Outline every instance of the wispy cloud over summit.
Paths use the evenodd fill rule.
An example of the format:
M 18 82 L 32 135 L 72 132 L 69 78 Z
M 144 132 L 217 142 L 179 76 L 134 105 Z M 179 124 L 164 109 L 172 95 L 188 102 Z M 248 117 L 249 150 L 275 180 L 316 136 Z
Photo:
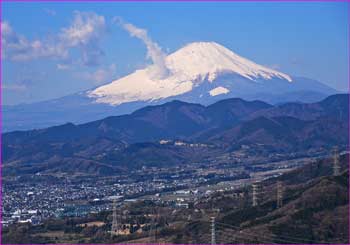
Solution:
M 154 64 L 154 68 L 152 71 L 152 76 L 159 79 L 166 77 L 169 73 L 169 71 L 166 65 L 165 59 L 166 55 L 162 50 L 160 46 L 155 42 L 154 42 L 148 34 L 147 30 L 137 27 L 134 25 L 130 23 L 126 23 L 124 20 L 119 17 L 114 17 L 113 22 L 119 25 L 125 29 L 132 37 L 135 37 L 141 40 L 146 45 L 147 51 L 147 57 L 151 59 Z

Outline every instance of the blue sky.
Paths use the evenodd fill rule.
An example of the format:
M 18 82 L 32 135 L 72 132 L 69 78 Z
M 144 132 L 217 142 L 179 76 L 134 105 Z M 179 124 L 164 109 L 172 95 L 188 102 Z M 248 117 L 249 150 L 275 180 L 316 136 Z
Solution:
M 171 53 L 188 43 L 198 41 L 216 41 L 240 55 L 260 64 L 268 66 L 291 75 L 304 76 L 318 80 L 341 91 L 346 91 L 348 84 L 348 3 L 342 2 L 279 3 L 275 2 L 257 3 L 249 2 L 213 3 L 183 3 L 179 2 L 127 3 L 109 2 L 101 3 L 57 3 L 49 2 L 35 3 L 5 2 L 2 8 L 2 49 L 3 69 L 2 80 L 4 104 L 28 103 L 59 97 L 95 87 L 127 74 L 150 63 L 146 56 L 147 51 L 144 44 L 112 21 L 113 17 L 120 17 L 125 21 L 148 31 L 149 36 L 162 47 L 163 52 Z M 93 28 L 86 30 L 86 22 Z

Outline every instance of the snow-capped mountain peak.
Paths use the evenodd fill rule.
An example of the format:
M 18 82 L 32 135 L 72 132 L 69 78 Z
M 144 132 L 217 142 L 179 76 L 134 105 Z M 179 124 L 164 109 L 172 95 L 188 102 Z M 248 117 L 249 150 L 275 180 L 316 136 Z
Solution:
M 117 105 L 128 102 L 141 101 L 150 101 L 162 99 L 186 93 L 190 91 L 195 87 L 206 81 L 212 83 L 220 74 L 233 73 L 253 81 L 260 79 L 268 80 L 274 78 L 282 79 L 291 82 L 292 78 L 285 74 L 257 64 L 236 54 L 223 46 L 214 42 L 196 42 L 187 45 L 166 57 L 165 61 L 168 72 L 167 77 L 158 78 L 154 76 L 155 65 L 151 65 L 112 82 L 96 89 L 88 92 L 88 96 L 94 98 L 97 103 L 105 103 L 113 105 Z
M 213 82 L 216 73 L 225 72 L 231 72 L 236 73 L 251 80 L 261 77 L 265 79 L 269 79 L 274 76 L 282 78 L 291 81 L 291 78 L 287 75 L 273 70 L 257 64 L 236 54 L 230 50 L 219 44 L 214 42 L 196 42 L 187 45 L 167 57 L 167 65 L 171 71 L 179 73 L 184 73 L 190 76 L 195 76 L 199 74 L 204 75 L 209 75 L 208 80 Z

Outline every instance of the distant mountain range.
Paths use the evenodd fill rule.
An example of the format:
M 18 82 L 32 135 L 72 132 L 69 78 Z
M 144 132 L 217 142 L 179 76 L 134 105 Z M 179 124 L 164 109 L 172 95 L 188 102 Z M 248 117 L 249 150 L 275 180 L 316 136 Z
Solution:
M 285 102 L 316 102 L 332 94 L 336 95 L 337 91 L 317 81 L 311 79 L 291 76 L 257 64 L 236 54 L 223 46 L 214 42 L 198 42 L 189 44 L 166 57 L 162 67 L 151 65 L 112 82 L 94 89 L 52 100 L 30 104 L 25 104 L 3 107 L 3 130 L 8 131 L 39 128 L 70 122 L 81 123 L 104 118 L 108 116 L 127 114 L 148 105 L 156 105 L 175 100 L 208 105 L 220 100 L 235 97 L 251 100 L 262 100 L 273 104 Z
M 127 115 L 108 117 L 104 119 L 83 124 L 77 125 L 70 123 L 38 130 L 18 131 L 3 134 L 3 160 L 4 174 L 23 173 L 38 173 L 48 171 L 74 172 L 78 171 L 101 174 L 111 174 L 115 171 L 132 168 L 138 168 L 144 165 L 156 165 L 165 166 L 200 161 L 209 157 L 216 156 L 246 146 L 253 148 L 259 146 L 271 152 L 281 152 L 306 151 L 312 149 L 327 148 L 337 145 L 348 145 L 349 94 L 337 94 L 316 103 L 288 103 L 276 106 L 260 101 L 248 101 L 236 98 L 222 100 L 208 106 L 178 101 L 168 102 L 162 105 L 148 106 Z

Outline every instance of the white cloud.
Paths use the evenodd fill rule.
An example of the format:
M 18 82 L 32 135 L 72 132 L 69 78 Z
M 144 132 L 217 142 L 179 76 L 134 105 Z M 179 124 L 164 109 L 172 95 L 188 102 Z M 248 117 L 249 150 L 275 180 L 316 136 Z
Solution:
M 93 81 L 94 84 L 99 85 L 108 82 L 110 82 L 116 74 L 116 66 L 115 64 L 111 64 L 111 65 L 105 68 L 100 68 L 93 72 L 86 72 L 76 73 L 77 77 L 86 80 Z
M 100 16 L 95 13 L 91 12 L 84 12 L 74 11 L 74 18 L 71 24 L 68 28 L 63 28 L 61 33 L 62 39 L 66 41 L 67 45 L 72 46 L 83 45 L 87 45 L 93 40 L 97 40 L 101 37 L 99 36 L 104 33 L 106 28 L 105 24 L 105 20 L 103 16 Z
M 69 59 L 69 50 L 75 48 L 79 50 L 81 54 L 80 61 L 79 63 L 88 66 L 98 65 L 103 52 L 100 46 L 100 41 L 106 32 L 106 26 L 104 17 L 92 12 L 83 12 L 75 11 L 71 25 L 61 29 L 60 33 L 50 40 L 49 39 L 35 40 L 31 41 L 22 35 L 16 33 L 8 22 L 1 22 L 2 34 L 3 58 L 15 61 L 26 61 L 41 58 L 49 58 L 63 60 L 68 63 Z
M 60 36 L 64 44 L 68 47 L 77 47 L 80 49 L 82 56 L 82 64 L 90 66 L 99 64 L 101 56 L 105 55 L 100 47 L 100 42 L 101 38 L 105 35 L 106 31 L 106 27 L 105 18 L 96 14 L 92 12 L 84 12 L 74 11 L 74 18 L 70 26 L 62 29 Z
M 147 57 L 151 59 L 155 65 L 153 70 L 153 74 L 152 75 L 156 78 L 160 79 L 166 77 L 169 73 L 169 71 L 166 65 L 165 59 L 166 55 L 161 49 L 160 46 L 149 37 L 147 30 L 139 28 L 129 23 L 125 23 L 120 17 L 116 17 L 112 20 L 116 23 L 120 25 L 127 31 L 128 31 L 131 36 L 134 37 L 138 38 L 143 41 L 147 48 Z
M 23 36 L 16 33 L 8 22 L 4 21 L 6 22 L 1 22 L 2 35 L 1 39 L 3 52 L 3 58 L 8 59 L 14 61 L 26 61 L 34 59 L 47 57 L 54 58 L 59 58 L 63 59 L 69 55 L 62 45 L 54 45 L 47 40 L 47 41 L 38 40 L 30 41 Z

